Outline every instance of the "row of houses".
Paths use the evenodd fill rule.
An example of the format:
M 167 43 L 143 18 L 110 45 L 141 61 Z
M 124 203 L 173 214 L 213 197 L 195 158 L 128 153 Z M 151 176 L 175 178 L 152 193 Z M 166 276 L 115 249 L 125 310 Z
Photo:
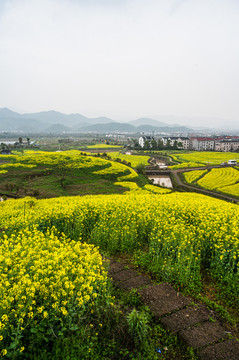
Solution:
M 178 148 L 187 150 L 187 149 L 191 150 L 204 151 L 221 151 L 225 152 L 234 151 L 239 151 L 239 136 L 234 136 L 228 137 L 230 136 L 220 137 L 163 137 L 157 138 L 150 136 L 141 136 L 139 139 L 139 144 L 142 148 L 145 147 L 146 140 L 150 144 L 152 144 L 152 141 L 161 141 L 164 147 L 169 145 L 172 147 L 176 146 Z

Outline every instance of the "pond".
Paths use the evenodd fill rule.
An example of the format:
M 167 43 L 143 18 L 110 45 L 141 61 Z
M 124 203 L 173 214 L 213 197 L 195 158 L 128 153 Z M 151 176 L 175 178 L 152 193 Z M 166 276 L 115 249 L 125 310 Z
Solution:
M 161 176 L 155 175 L 149 175 L 148 178 L 153 181 L 153 184 L 155 184 L 165 187 L 169 188 L 173 188 L 172 182 L 170 177 L 166 175 L 159 175 Z

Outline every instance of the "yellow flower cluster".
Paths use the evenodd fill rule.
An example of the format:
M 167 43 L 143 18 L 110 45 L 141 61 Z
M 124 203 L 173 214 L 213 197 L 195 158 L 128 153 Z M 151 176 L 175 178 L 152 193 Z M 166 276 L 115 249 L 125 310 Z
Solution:
M 143 191 L 136 183 L 132 182 L 129 182 L 125 181 L 123 182 L 115 182 L 114 185 L 121 186 L 126 188 L 130 190 L 131 191 Z
M 0 165 L 0 168 L 33 168 L 37 166 L 32 164 L 15 163 L 6 163 L 8 164 L 4 164 Z
M 194 151 L 194 152 L 181 153 L 171 154 L 170 155 L 172 158 L 178 161 L 185 162 L 194 162 L 198 164 L 196 165 L 207 164 L 220 164 L 221 162 L 225 162 L 231 159 L 235 159 L 235 160 L 239 161 L 239 157 L 237 153 L 228 152 L 222 153 L 224 152 L 210 152 L 203 151 L 198 152 Z
M 101 170 L 95 171 L 94 174 L 101 175 L 111 175 L 109 174 L 118 175 L 124 173 L 128 173 L 128 174 L 120 176 L 117 181 L 132 180 L 138 177 L 138 174 L 133 169 L 128 167 L 123 164 L 117 162 L 109 161 L 102 159 L 100 160 L 105 161 L 106 164 L 110 164 L 110 167 L 107 167 Z
M 130 155 L 122 154 L 119 152 L 111 152 L 108 154 L 112 157 L 110 158 L 116 159 L 118 158 L 122 160 L 122 161 L 124 160 L 131 163 L 131 165 L 134 169 L 137 165 L 141 164 L 145 165 L 149 165 L 148 161 L 150 158 L 149 156 L 145 155 L 146 156 L 136 155 Z
M 208 172 L 208 170 L 196 170 L 194 171 L 190 171 L 183 173 L 185 181 L 188 183 L 194 183 L 200 178 Z
M 204 164 L 199 164 L 195 162 L 184 162 L 182 163 L 177 165 L 169 166 L 169 168 L 174 169 L 189 168 L 194 168 L 200 166 L 204 166 Z
M 235 184 L 230 186 L 222 187 L 217 190 L 220 190 L 222 192 L 227 193 L 227 194 L 239 197 L 239 183 L 237 183 Z
M 178 251 L 182 255 L 187 253 L 191 260 L 197 258 L 200 264 L 201 256 L 193 249 L 199 249 L 205 261 L 210 261 L 212 268 L 222 268 L 226 275 L 229 271 L 236 276 L 235 270 L 238 266 L 239 246 L 239 227 L 238 223 L 239 211 L 238 206 L 198 194 L 180 193 L 172 193 L 166 196 L 155 195 L 148 191 L 131 191 L 128 196 L 116 195 L 74 197 L 40 200 L 28 198 L 16 200 L 9 200 L 0 204 L 2 211 L 0 226 L 10 232 L 16 229 L 23 228 L 29 224 L 34 224 L 43 230 L 55 225 L 59 231 L 66 233 L 70 237 L 80 237 L 84 240 L 88 239 L 98 245 L 104 246 L 108 249 L 114 251 L 124 250 L 130 252 L 140 246 L 150 245 L 150 249 L 158 250 L 158 254 L 163 254 L 161 247 L 168 253 L 163 257 L 167 264 L 172 261 L 177 262 L 178 258 L 173 251 Z M 226 248 L 227 256 L 220 259 Z M 169 254 L 174 254 L 170 260 Z M 182 265 L 181 272 L 185 270 Z
M 230 168 L 216 168 L 209 170 L 211 171 L 205 170 L 197 170 L 183 173 L 186 182 L 191 183 L 195 183 L 202 187 L 207 188 L 205 189 L 215 190 L 236 196 L 239 196 L 239 172 L 237 167 L 233 168 L 229 167 Z
M 49 320 L 52 324 L 66 322 L 73 310 L 79 315 L 97 301 L 97 297 L 102 296 L 106 290 L 106 273 L 102 265 L 102 258 L 97 249 L 92 245 L 83 244 L 79 241 L 70 240 L 63 234 L 59 234 L 54 227 L 50 230 L 46 230 L 45 235 L 35 227 L 31 229 L 27 228 L 19 232 L 15 232 L 10 236 L 3 234 L 0 240 L 0 334 L 1 342 L 6 349 L 10 346 L 15 335 L 23 339 L 19 344 L 20 353 L 23 348 L 24 340 L 22 336 L 28 328 L 37 328 L 38 324 L 43 324 L 45 319 Z
M 172 192 L 172 190 L 167 188 L 159 187 L 149 184 L 148 184 L 144 186 L 144 190 L 145 189 L 152 192 L 156 194 L 168 194 Z
M 239 171 L 235 169 L 230 167 L 231 168 L 217 168 L 213 169 L 201 179 L 198 181 L 198 185 L 210 189 L 219 189 L 226 186 L 232 185 L 238 182 L 239 180 Z

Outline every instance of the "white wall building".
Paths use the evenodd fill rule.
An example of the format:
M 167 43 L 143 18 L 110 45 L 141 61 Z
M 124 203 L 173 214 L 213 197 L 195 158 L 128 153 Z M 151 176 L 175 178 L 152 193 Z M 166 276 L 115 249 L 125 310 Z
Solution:
M 203 138 L 201 137 L 191 138 L 192 144 L 192 148 L 193 150 L 202 151 L 214 150 L 215 144 L 215 140 L 211 138 L 207 138 L 205 137 Z
M 148 141 L 150 144 L 153 139 L 154 141 L 154 137 L 150 136 L 141 136 L 139 139 L 139 145 L 143 148 L 145 146 L 145 142 Z

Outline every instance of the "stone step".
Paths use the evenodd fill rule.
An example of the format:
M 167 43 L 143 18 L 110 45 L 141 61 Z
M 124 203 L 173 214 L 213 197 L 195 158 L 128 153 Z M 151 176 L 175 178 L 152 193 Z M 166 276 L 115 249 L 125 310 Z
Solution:
M 206 347 L 198 352 L 198 356 L 200 360 L 239 360 L 239 344 L 235 339 L 231 339 L 220 343 Z
M 179 334 L 178 332 L 180 338 L 186 345 L 195 349 L 208 345 L 214 342 L 217 342 L 228 337 L 228 335 L 225 330 L 217 321 L 213 322 L 208 321 L 196 326 L 190 327 L 184 330 L 179 331 Z
M 239 343 L 234 339 L 228 339 L 228 335 L 225 329 L 220 325 L 218 321 L 209 321 L 213 314 L 203 305 L 192 305 L 192 299 L 184 296 L 175 290 L 170 284 L 166 283 L 154 285 L 149 277 L 141 274 L 130 265 L 110 259 L 105 259 L 109 264 L 109 268 L 108 275 L 118 287 L 126 291 L 136 289 L 144 304 L 148 306 L 155 317 L 159 318 L 163 326 L 167 329 L 177 334 L 184 344 L 197 350 L 198 355 L 200 360 L 239 360 Z
M 196 306 L 190 306 L 165 317 L 161 319 L 161 322 L 166 329 L 173 332 L 178 332 L 187 328 L 193 325 L 205 322 L 209 320 L 210 316 L 210 312 L 204 307 L 200 305 Z
M 146 285 L 150 285 L 154 283 L 146 276 L 142 275 L 138 275 L 135 277 L 133 277 L 125 281 L 120 282 L 117 284 L 119 288 L 123 289 L 121 290 L 129 291 L 134 289 L 138 290 L 146 286 Z
M 149 307 L 153 314 L 155 316 L 159 318 L 165 315 L 178 309 L 182 309 L 183 308 L 191 303 L 191 299 L 186 297 L 175 291 L 171 285 L 167 283 L 161 284 L 148 287 L 139 291 L 142 301 Z

